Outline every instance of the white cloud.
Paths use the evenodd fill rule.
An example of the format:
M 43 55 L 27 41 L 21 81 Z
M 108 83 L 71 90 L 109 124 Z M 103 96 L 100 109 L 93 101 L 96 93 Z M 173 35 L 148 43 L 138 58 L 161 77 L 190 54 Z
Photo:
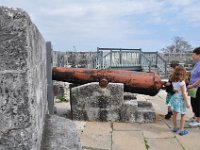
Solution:
M 35 24 L 36 24 L 46 40 L 51 40 L 55 48 L 64 50 L 75 45 L 82 45 L 81 49 L 93 49 L 95 50 L 99 43 L 102 45 L 117 46 L 126 47 L 132 45 L 132 49 L 136 45 L 140 45 L 141 48 L 146 46 L 159 47 L 164 40 L 169 39 L 176 33 L 182 32 L 180 25 L 186 23 L 191 24 L 191 29 L 194 23 L 194 25 L 198 26 L 200 21 L 199 11 L 200 2 L 197 0 L 147 0 L 104 0 L 53 0 L 49 1 L 45 0 L 36 0 L 32 1 L 22 0 L 1 0 L 0 4 L 5 4 L 9 6 L 21 7 L 28 12 Z M 162 34 L 162 40 L 157 33 Z

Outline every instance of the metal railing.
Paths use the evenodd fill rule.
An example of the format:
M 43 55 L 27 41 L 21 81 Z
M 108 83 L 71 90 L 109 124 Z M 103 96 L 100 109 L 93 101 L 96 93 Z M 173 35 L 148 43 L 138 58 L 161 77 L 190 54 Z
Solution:
M 158 52 L 142 52 L 141 49 L 131 49 L 111 48 L 97 48 L 96 67 L 98 69 L 117 68 L 129 68 L 140 67 L 145 71 L 152 71 L 153 68 L 155 68 L 165 77 L 167 77 L 167 64 L 165 60 L 160 56 Z
M 142 49 L 130 49 L 112 48 L 97 48 L 96 67 L 97 69 L 116 68 L 137 68 L 148 67 L 150 72 L 151 64 L 150 60 L 145 56 L 141 50 Z
M 158 52 L 143 52 L 146 57 L 151 61 L 151 66 L 159 69 L 159 71 L 163 74 L 164 74 L 165 77 L 167 77 L 167 62 L 160 56 Z

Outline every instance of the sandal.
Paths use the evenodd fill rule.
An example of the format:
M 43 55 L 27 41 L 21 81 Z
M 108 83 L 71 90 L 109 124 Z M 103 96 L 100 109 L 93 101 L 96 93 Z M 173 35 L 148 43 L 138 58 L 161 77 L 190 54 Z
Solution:
M 180 131 L 179 134 L 181 136 L 188 134 L 190 132 L 187 130 L 182 130 L 184 131 Z
M 187 121 L 191 122 L 195 122 L 196 121 L 196 117 L 194 116 L 192 117 Z
M 175 128 L 171 131 L 173 132 L 177 132 L 181 129 L 178 128 Z

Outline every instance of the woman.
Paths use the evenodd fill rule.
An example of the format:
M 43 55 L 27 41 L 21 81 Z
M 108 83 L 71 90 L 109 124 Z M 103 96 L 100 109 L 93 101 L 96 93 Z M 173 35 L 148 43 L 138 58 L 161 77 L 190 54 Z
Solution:
M 195 65 L 191 73 L 190 83 L 189 84 L 187 87 L 189 89 L 193 88 L 197 88 L 196 98 L 192 97 L 191 98 L 191 103 L 192 109 L 195 115 L 196 119 L 196 121 L 190 123 L 189 125 L 192 126 L 200 126 L 200 47 L 198 47 L 193 50 L 193 52 L 192 57 L 195 64 Z

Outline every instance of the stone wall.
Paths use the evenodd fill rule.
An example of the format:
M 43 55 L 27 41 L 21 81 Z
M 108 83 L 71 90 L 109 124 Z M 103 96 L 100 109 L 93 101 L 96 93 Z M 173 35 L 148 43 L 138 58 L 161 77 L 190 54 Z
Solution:
M 95 67 L 94 63 L 95 63 L 96 54 L 98 53 L 94 52 L 65 52 L 53 51 L 53 66 L 55 67 L 60 66 L 64 67 L 81 68 L 93 68 Z
M 169 64 L 174 61 L 176 62 L 177 61 L 180 63 L 188 64 L 192 64 L 193 63 L 192 58 L 192 53 L 168 53 L 170 54 L 165 53 L 167 54 L 161 53 L 158 54 L 161 55 L 164 60 Z
M 119 83 L 109 83 L 107 87 L 105 88 L 101 88 L 97 82 L 92 82 L 94 83 L 89 83 L 84 85 L 72 88 L 71 92 L 71 103 L 72 109 L 73 119 L 77 120 L 108 121 L 119 121 L 120 119 L 119 112 L 123 102 L 123 94 L 124 88 L 123 84 Z
M 53 51 L 52 53 L 53 63 L 53 67 L 67 67 L 68 65 L 68 57 L 65 52 Z
M 130 122 L 147 123 L 154 122 L 156 118 L 155 111 L 151 103 L 150 102 L 142 101 L 137 101 L 133 95 L 133 94 L 128 93 L 124 93 L 124 85 L 121 83 L 109 83 L 106 88 L 102 88 L 100 87 L 98 82 L 92 82 L 94 83 L 90 83 L 76 87 L 72 88 L 71 91 L 71 106 L 73 119 L 78 120 L 101 121 L 115 121 Z
M 36 150 L 40 149 L 45 116 L 48 112 L 47 107 L 47 90 L 46 67 L 46 43 L 42 36 L 34 24 L 32 23 L 28 14 L 20 9 L 11 9 L 4 7 L 0 7 L 0 132 L 0 150 L 17 149 Z

